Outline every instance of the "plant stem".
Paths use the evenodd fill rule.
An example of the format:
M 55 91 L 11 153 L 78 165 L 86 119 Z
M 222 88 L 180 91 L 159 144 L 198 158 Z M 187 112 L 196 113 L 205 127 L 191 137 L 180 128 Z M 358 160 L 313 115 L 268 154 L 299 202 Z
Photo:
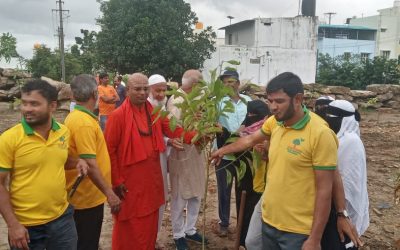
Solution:
M 203 232 L 202 245 L 202 250 L 205 250 L 205 243 L 206 225 L 206 209 L 207 197 L 209 178 L 209 169 L 211 166 L 211 152 L 212 148 L 210 145 L 206 151 L 206 160 L 207 164 L 206 169 L 206 173 L 205 190 L 203 202 Z

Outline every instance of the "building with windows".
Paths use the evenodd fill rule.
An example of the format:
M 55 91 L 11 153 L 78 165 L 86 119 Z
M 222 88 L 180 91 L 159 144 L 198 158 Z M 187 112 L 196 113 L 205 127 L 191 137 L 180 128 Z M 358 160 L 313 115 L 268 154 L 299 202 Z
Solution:
M 358 25 L 371 28 L 377 30 L 376 39 L 376 46 L 375 51 L 377 56 L 383 56 L 390 59 L 398 59 L 400 63 L 400 0 L 395 0 L 393 7 L 378 10 L 378 15 L 359 18 L 354 18 L 350 20 L 350 25 Z
M 365 59 L 367 58 L 372 59 L 375 55 L 376 41 L 375 43 L 376 35 L 376 29 L 369 28 L 361 26 L 343 25 L 334 25 L 320 24 L 318 30 L 318 53 L 328 54 L 332 57 L 343 55 L 359 55 Z
M 230 60 L 235 60 L 240 61 L 240 65 L 236 66 L 242 80 L 249 80 L 253 83 L 264 85 L 271 79 L 282 72 L 290 71 L 300 76 L 304 83 L 315 83 L 317 50 L 317 29 L 318 17 L 297 16 L 292 18 L 258 18 L 247 20 L 229 25 L 221 28 L 225 33 L 225 43 L 217 46 L 216 51 L 212 55 L 211 59 L 205 61 L 203 69 L 207 70 L 218 68 L 218 73 L 230 64 L 225 63 Z

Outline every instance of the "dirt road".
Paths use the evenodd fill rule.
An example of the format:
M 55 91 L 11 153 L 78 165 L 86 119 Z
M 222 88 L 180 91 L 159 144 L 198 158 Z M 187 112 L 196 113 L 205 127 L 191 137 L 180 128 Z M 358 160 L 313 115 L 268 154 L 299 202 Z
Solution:
M 365 245 L 362 249 L 377 250 L 388 250 L 395 249 L 395 240 L 400 240 L 400 205 L 395 205 L 393 198 L 394 183 L 396 175 L 400 173 L 400 112 L 384 113 L 379 113 L 375 111 L 371 112 L 362 112 L 361 132 L 367 153 L 368 167 L 368 189 L 370 201 L 370 213 L 371 223 L 369 229 L 363 237 Z M 217 221 L 217 207 L 215 174 L 212 173 L 207 204 L 207 236 L 210 242 L 208 249 L 232 249 L 234 241 L 234 235 L 232 234 L 227 238 L 220 238 L 213 232 L 212 227 Z M 106 250 L 111 249 L 111 239 L 112 219 L 107 209 L 104 221 L 101 239 L 101 249 Z M 170 214 L 168 208 L 166 212 L 162 231 L 161 242 L 169 249 L 175 249 L 173 244 L 171 224 L 169 218 Z M 6 113 L 0 113 L 0 133 L 17 123 L 20 118 L 19 114 L 15 112 L 8 112 Z M 2 218 L 0 216 L 0 250 L 8 249 L 7 238 L 7 228 Z M 232 195 L 232 221 L 236 221 L 236 216 L 234 203 L 234 195 Z M 64 113 L 56 113 L 56 119 L 62 122 Z M 202 213 L 199 217 L 198 229 L 201 229 Z M 191 249 L 202 249 L 197 245 L 191 245 Z M 235 225 L 231 225 L 233 230 Z

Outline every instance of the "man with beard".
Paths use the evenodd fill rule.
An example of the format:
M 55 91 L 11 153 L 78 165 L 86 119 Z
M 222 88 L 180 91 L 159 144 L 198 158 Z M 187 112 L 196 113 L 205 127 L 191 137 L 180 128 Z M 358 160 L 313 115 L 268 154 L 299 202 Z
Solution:
M 99 247 L 99 242 L 103 219 L 105 201 L 108 201 L 112 213 L 118 212 L 120 201 L 111 188 L 111 168 L 110 160 L 105 141 L 104 136 L 99 125 L 97 117 L 93 113 L 98 96 L 96 81 L 94 77 L 86 74 L 75 76 L 71 83 L 71 88 L 74 99 L 77 103 L 72 112 L 65 118 L 65 125 L 70 129 L 70 145 L 69 152 L 72 157 L 84 159 L 90 167 L 88 174 L 90 178 L 84 178 L 81 182 L 74 195 L 68 199 L 75 209 L 74 217 L 78 235 L 78 250 L 97 250 Z M 66 171 L 67 190 L 70 191 L 73 187 L 77 174 L 75 169 Z
M 64 168 L 73 168 L 77 161 L 68 158 L 69 137 L 70 135 L 68 129 L 54 120 L 51 115 L 57 108 L 57 89 L 46 82 L 41 80 L 34 80 L 25 84 L 21 90 L 21 112 L 23 117 L 21 122 L 3 133 L 0 138 L 0 211 L 8 226 L 9 243 L 12 249 L 27 249 L 72 250 L 77 248 L 77 235 L 73 215 L 73 207 L 68 203 Z M 6 178 L 10 177 L 9 192 L 6 184 Z M 79 168 L 83 166 L 84 161 L 80 161 L 78 165 L 79 171 L 84 170 Z
M 165 110 L 166 101 L 167 101 L 166 93 L 167 89 L 167 85 L 166 81 L 164 77 L 158 74 L 155 74 L 149 77 L 149 83 L 150 91 L 148 100 L 152 105 L 154 109 L 160 105 L 162 110 Z M 168 200 L 168 196 L 167 163 L 167 158 L 168 152 L 170 148 L 167 148 L 165 152 L 160 152 L 160 163 L 162 172 L 164 188 L 164 193 L 165 203 L 161 206 L 159 210 L 158 229 L 158 233 L 160 233 L 162 222 L 167 200 Z M 164 141 L 167 146 L 172 146 L 178 149 L 182 149 L 182 144 L 179 138 L 172 139 L 164 136 Z M 161 249 L 163 246 L 157 242 L 156 247 L 157 249 Z
M 105 132 L 105 136 L 111 160 L 112 183 L 115 191 L 122 200 L 120 211 L 115 216 L 113 231 L 112 248 L 116 250 L 154 250 L 157 236 L 159 208 L 165 203 L 164 190 L 160 161 L 160 153 L 165 151 L 164 135 L 173 138 L 180 138 L 184 133 L 184 143 L 189 143 L 196 133 L 190 132 L 184 132 L 182 128 L 177 128 L 172 132 L 169 127 L 169 119 L 161 118 L 155 121 L 157 114 L 153 114 L 153 107 L 147 100 L 149 93 L 148 78 L 139 72 L 129 76 L 127 84 L 127 98 L 123 104 L 109 116 Z
M 268 83 L 266 90 L 270 110 L 273 115 L 264 124 L 261 130 L 224 147 L 213 153 L 212 157 L 218 162 L 226 154 L 245 150 L 266 139 L 270 139 L 269 156 L 269 163 L 267 177 L 262 206 L 262 231 L 263 249 L 276 250 L 302 249 L 303 250 L 320 249 L 320 243 L 323 231 L 328 218 L 331 202 L 333 180 L 337 162 L 337 140 L 335 135 L 321 118 L 308 110 L 303 104 L 303 98 L 304 92 L 302 82 L 298 76 L 288 71 L 277 76 Z
M 339 141 L 338 156 L 338 168 L 343 181 L 345 197 L 345 204 L 346 210 L 337 211 L 336 215 L 340 218 L 349 219 L 355 225 L 358 235 L 362 235 L 367 229 L 369 225 L 369 213 L 368 209 L 369 205 L 367 186 L 366 156 L 364 146 L 360 138 L 360 133 L 359 126 L 360 116 L 351 103 L 344 100 L 337 100 L 329 103 L 326 109 L 326 120 L 331 128 L 337 135 Z
M 171 187 L 171 218 L 173 233 L 173 237 L 177 250 L 184 250 L 188 249 L 186 240 L 191 240 L 201 244 L 203 236 L 198 233 L 195 226 L 196 224 L 204 191 L 205 180 L 204 179 L 205 173 L 204 169 L 206 165 L 203 153 L 196 145 L 183 145 L 183 147 L 176 147 L 171 149 L 168 159 Z M 190 69 L 185 72 L 182 77 L 182 86 L 178 91 L 185 95 L 189 94 L 193 89 L 194 86 L 202 80 L 202 74 L 199 70 Z M 167 106 L 168 111 L 177 119 L 182 119 L 181 114 L 181 109 L 177 106 L 183 102 L 183 97 L 179 96 L 169 98 Z M 184 216 L 184 210 L 186 207 L 186 222 Z M 206 238 L 204 242 L 208 243 Z

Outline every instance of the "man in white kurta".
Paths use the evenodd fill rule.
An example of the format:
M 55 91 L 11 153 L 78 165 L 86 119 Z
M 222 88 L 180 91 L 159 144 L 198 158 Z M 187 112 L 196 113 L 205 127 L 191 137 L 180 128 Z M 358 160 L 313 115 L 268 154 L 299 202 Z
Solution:
M 179 150 L 172 148 L 168 158 L 169 175 L 171 186 L 171 217 L 173 232 L 173 236 L 177 249 L 187 249 L 186 239 L 201 243 L 203 237 L 197 231 L 195 227 L 200 209 L 201 199 L 204 193 L 205 177 L 205 158 L 203 153 L 196 145 L 184 145 L 184 150 Z M 182 86 L 178 91 L 184 94 L 189 94 L 194 85 L 202 79 L 201 73 L 197 70 L 189 70 L 184 73 L 182 80 Z M 181 110 L 175 106 L 183 101 L 183 97 L 171 97 L 167 104 L 167 109 L 171 115 L 175 116 L 178 120 L 181 119 Z M 184 216 L 184 209 L 186 206 L 186 222 Z
M 158 74 L 156 74 L 149 77 L 149 83 L 150 91 L 149 95 L 148 100 L 154 108 L 160 105 L 164 111 L 167 99 L 166 95 L 167 85 L 165 78 Z M 167 161 L 167 156 L 169 151 L 169 147 L 167 147 L 167 150 L 163 152 L 160 152 L 160 162 L 163 180 L 164 188 L 164 193 L 165 201 L 168 202 L 168 184 Z M 159 208 L 158 231 L 158 235 L 161 229 L 163 218 L 164 212 L 166 207 L 166 203 Z M 169 146 L 168 140 L 174 140 L 164 136 L 164 141 L 166 146 Z M 156 248 L 162 248 L 163 246 L 157 241 Z

